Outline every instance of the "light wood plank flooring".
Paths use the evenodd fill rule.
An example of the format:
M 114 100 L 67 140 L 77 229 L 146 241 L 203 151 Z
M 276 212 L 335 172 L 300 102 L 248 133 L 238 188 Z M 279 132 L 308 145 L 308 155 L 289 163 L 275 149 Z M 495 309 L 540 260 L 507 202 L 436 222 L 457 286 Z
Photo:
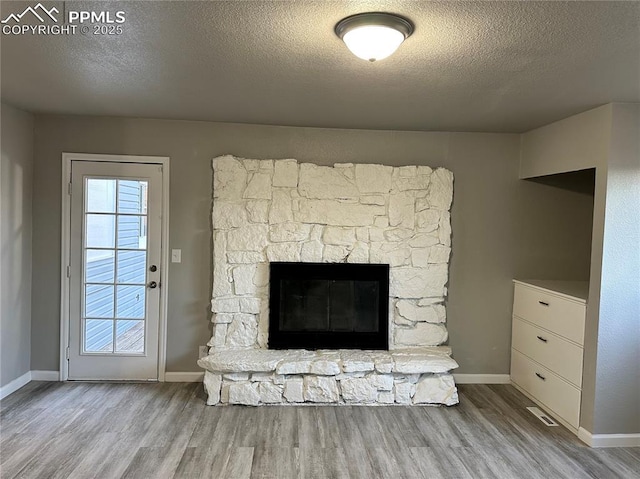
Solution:
M 207 407 L 201 384 L 169 383 L 159 384 L 31 383 L 1 402 L 0 478 L 232 478 L 305 478 L 410 478 L 509 478 L 640 478 L 640 448 L 589 449 L 563 427 L 546 427 L 524 408 L 533 404 L 509 385 L 460 385 L 461 405 L 449 408 L 439 407 Z

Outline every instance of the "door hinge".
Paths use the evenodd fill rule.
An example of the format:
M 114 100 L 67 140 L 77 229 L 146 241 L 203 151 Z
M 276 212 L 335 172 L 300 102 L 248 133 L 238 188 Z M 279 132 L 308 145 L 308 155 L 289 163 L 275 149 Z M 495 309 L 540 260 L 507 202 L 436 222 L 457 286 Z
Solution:
M 68 195 L 71 196 L 72 194 L 72 184 L 70 181 L 68 184 Z
M 68 346 L 66 349 L 66 359 L 69 360 L 70 358 L 70 349 Z
M 66 269 L 66 273 L 68 279 L 69 278 L 71 277 L 71 272 L 70 265 L 68 265 Z

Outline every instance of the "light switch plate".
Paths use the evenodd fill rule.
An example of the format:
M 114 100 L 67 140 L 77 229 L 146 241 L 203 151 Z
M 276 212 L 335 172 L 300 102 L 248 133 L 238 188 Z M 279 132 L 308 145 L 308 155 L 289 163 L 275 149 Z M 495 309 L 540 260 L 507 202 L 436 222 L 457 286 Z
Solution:
M 172 249 L 171 259 L 172 263 L 181 263 L 181 249 Z

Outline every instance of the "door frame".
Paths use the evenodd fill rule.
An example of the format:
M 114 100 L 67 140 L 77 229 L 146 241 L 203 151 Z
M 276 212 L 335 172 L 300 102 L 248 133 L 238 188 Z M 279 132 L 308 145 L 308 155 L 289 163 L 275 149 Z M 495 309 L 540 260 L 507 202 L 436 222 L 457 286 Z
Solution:
M 96 154 L 84 153 L 72 153 L 62 152 L 62 177 L 61 194 L 62 200 L 61 255 L 60 276 L 61 280 L 60 299 L 60 381 L 67 381 L 69 368 L 67 353 L 69 347 L 70 309 L 70 279 L 67 272 L 70 266 L 71 224 L 71 197 L 70 193 L 71 173 L 72 161 L 105 162 L 154 164 L 162 166 L 163 177 L 162 184 L 161 255 L 160 296 L 158 362 L 158 382 L 164 382 L 166 369 L 166 340 L 168 305 L 168 271 L 170 262 L 169 245 L 169 193 L 170 157 Z

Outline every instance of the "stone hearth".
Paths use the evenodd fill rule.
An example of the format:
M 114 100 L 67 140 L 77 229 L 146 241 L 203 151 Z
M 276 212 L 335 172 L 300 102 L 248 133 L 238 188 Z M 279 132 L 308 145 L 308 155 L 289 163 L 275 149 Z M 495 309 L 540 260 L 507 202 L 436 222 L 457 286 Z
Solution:
M 213 247 L 214 251 L 212 309 L 213 335 L 209 343 L 210 355 L 197 363 L 206 370 L 205 381 L 210 404 L 266 404 L 311 402 L 344 403 L 422 404 L 427 403 L 456 404 L 458 395 L 450 371 L 458 366 L 450 357 L 450 348 L 440 346 L 447 341 L 445 298 L 451 245 L 450 208 L 453 196 L 453 175 L 447 169 L 424 166 L 395 167 L 367 164 L 339 164 L 329 167 L 288 160 L 264 160 L 242 159 L 227 155 L 214 159 Z M 390 265 L 389 292 L 389 351 L 267 351 L 269 316 L 269 262 L 302 262 L 386 263 Z M 411 373 L 396 368 L 404 356 L 421 357 L 421 368 Z M 247 369 L 247 362 L 261 366 Z
M 198 361 L 199 365 L 206 369 L 204 382 L 208 397 L 207 404 L 235 404 L 252 405 L 292 403 L 361 404 L 457 404 L 458 396 L 450 371 L 459 366 L 450 356 L 450 350 L 447 346 L 386 351 L 331 350 L 310 351 L 304 350 L 282 350 L 218 351 Z

